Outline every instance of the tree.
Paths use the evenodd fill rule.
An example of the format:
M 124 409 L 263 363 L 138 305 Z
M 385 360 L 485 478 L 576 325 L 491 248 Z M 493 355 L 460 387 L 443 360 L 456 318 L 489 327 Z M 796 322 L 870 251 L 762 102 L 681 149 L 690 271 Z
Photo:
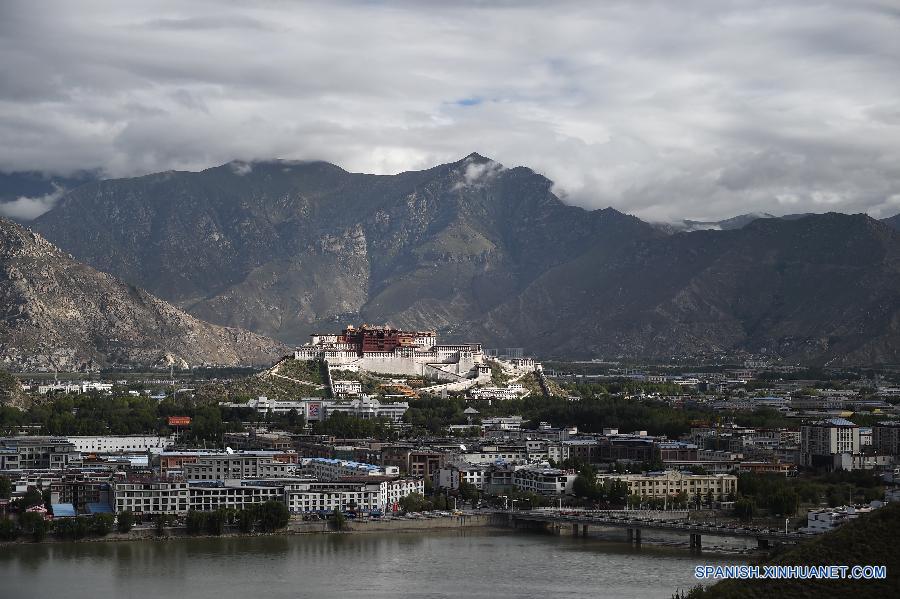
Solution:
M 18 535 L 18 528 L 15 523 L 9 517 L 0 518 L 0 541 L 13 541 Z
M 478 489 L 473 485 L 465 481 L 460 481 L 458 489 L 460 495 L 464 501 L 471 501 L 478 498 Z
M 755 507 L 752 500 L 748 498 L 741 498 L 735 502 L 734 513 L 742 522 L 750 522 L 753 516 Z
M 217 535 L 215 536 L 221 535 L 224 531 L 225 522 L 227 517 L 226 509 L 219 509 L 207 514 L 205 520 L 205 529 L 208 534 Z
M 600 494 L 596 480 L 596 477 L 591 478 L 583 473 L 579 473 L 576 477 L 573 483 L 573 492 L 576 496 L 594 500 L 594 499 L 598 499 Z
M 283 502 L 277 501 L 268 501 L 260 505 L 259 525 L 261 529 L 266 532 L 272 532 L 286 527 L 290 519 L 290 514 L 287 507 Z
M 113 528 L 115 517 L 111 514 L 106 514 L 103 513 L 99 514 L 95 514 L 91 517 L 90 526 L 92 533 L 101 536 L 105 536 L 111 532 Z
M 626 482 L 618 480 L 608 480 L 604 482 L 602 494 L 609 503 L 617 505 L 625 505 L 629 494 L 628 484 Z
M 167 517 L 163 514 L 159 514 L 155 516 L 155 531 L 158 536 L 161 536 L 165 534 L 165 528 L 167 524 Z
M 399 504 L 403 512 L 419 512 L 428 509 L 429 504 L 423 495 L 419 493 L 412 493 L 400 499 Z
M 25 512 L 20 516 L 19 521 L 20 528 L 27 534 L 31 534 L 34 541 L 40 541 L 44 539 L 49 529 L 49 522 L 45 520 L 44 515 L 38 512 Z
M 346 519 L 343 513 L 336 507 L 330 517 L 330 521 L 331 525 L 334 530 L 340 531 L 344 529 L 346 523 Z
M 206 513 L 194 510 L 190 510 L 187 514 L 186 519 L 186 530 L 188 534 L 200 534 L 206 527 Z
M 124 510 L 118 514 L 117 523 L 117 527 L 119 532 L 123 533 L 127 533 L 132 529 L 134 522 L 134 517 L 133 513 L 129 510 Z
M 11 482 L 9 478 L 5 476 L 0 476 L 0 499 L 10 499 L 12 490 L 12 486 Z
M 240 510 L 237 514 L 237 521 L 240 532 L 245 533 L 249 533 L 253 531 L 254 526 L 256 519 L 256 514 L 250 510 Z
M 36 487 L 30 486 L 21 500 L 21 505 L 23 509 L 44 504 L 44 499 L 42 494 Z

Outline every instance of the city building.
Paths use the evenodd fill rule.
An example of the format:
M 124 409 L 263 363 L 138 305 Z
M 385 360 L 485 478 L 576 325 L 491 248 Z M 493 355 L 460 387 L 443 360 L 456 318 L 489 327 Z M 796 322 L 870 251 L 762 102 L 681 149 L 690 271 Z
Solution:
M 859 426 L 843 418 L 832 418 L 826 420 L 809 422 L 801 426 L 801 465 L 811 467 L 822 467 L 828 469 L 844 469 L 846 460 L 838 457 L 842 455 L 851 456 L 859 455 L 860 449 Z
M 872 427 L 872 442 L 873 448 L 877 454 L 886 455 L 897 457 L 900 456 L 900 421 L 881 421 Z
M 597 476 L 598 482 L 604 482 L 608 480 L 615 480 L 625 482 L 628 486 L 629 494 L 639 496 L 643 498 L 656 498 L 671 497 L 684 492 L 689 499 L 699 496 L 705 499 L 711 495 L 715 501 L 727 501 L 737 493 L 737 477 L 729 474 L 692 474 L 680 471 L 668 470 L 641 474 L 602 474 Z
M 571 494 L 576 474 L 573 470 L 564 470 L 542 466 L 527 466 L 516 470 L 512 474 L 512 485 L 519 490 L 544 495 L 554 495 Z
M 76 450 L 82 453 L 116 453 L 139 452 L 160 452 L 172 444 L 172 438 L 155 435 L 132 435 L 128 436 L 67 436 L 67 440 L 72 443 Z
M 58 470 L 81 464 L 81 454 L 75 448 L 74 444 L 62 437 L 21 436 L 0 438 L 0 470 L 37 470 L 41 469 Z
M 343 477 L 360 475 L 367 476 L 399 476 L 399 469 L 395 466 L 382 466 L 346 460 L 327 458 L 303 458 L 302 463 L 305 473 L 319 480 L 336 480 Z
M 475 378 L 479 375 L 478 367 L 484 363 L 482 344 L 438 345 L 436 333 L 432 331 L 404 331 L 388 327 L 364 325 L 360 327 L 348 326 L 339 334 L 312 334 L 309 343 L 296 349 L 294 355 L 297 360 L 323 360 L 332 368 L 381 373 L 419 376 L 454 382 L 464 378 Z
M 133 479 L 114 483 L 115 503 L 115 512 L 129 510 L 138 515 L 177 514 L 186 514 L 191 506 L 188 482 L 175 480 Z
M 253 451 L 255 452 L 244 452 L 203 455 L 198 457 L 196 461 L 183 465 L 183 476 L 190 481 L 212 481 L 216 480 L 278 478 L 296 476 L 298 467 L 296 454 L 290 453 Z

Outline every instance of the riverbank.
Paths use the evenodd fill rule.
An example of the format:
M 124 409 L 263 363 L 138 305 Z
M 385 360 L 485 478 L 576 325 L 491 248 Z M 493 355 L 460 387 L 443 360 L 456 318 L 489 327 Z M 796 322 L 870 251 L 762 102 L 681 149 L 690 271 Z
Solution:
M 185 527 L 166 527 L 161 534 L 153 526 L 145 527 L 136 527 L 126 533 L 114 531 L 104 536 L 89 536 L 76 540 L 49 535 L 41 541 L 33 541 L 26 536 L 12 541 L 0 542 L 0 546 L 21 544 L 105 542 L 124 541 L 219 537 L 253 537 L 316 534 L 361 534 L 379 532 L 409 532 L 458 529 L 495 526 L 487 514 L 473 514 L 429 519 L 390 519 L 346 520 L 341 530 L 334 529 L 329 520 L 319 520 L 305 521 L 297 519 L 289 522 L 286 528 L 269 533 L 258 532 L 244 533 L 227 527 L 222 535 L 188 534 Z

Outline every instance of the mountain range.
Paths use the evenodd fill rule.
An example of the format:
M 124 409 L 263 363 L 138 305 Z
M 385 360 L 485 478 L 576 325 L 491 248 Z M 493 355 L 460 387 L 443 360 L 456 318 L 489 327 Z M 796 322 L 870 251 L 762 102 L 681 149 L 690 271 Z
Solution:
M 118 367 L 213 364 L 268 364 L 289 351 L 284 345 L 253 333 L 205 323 L 144 291 L 74 260 L 37 234 L 19 225 L 0 219 L 0 304 L 2 311 L 0 322 L 0 364 L 19 370 L 75 370 L 114 366 Z
M 900 350 L 900 236 L 893 221 L 880 222 L 863 215 L 796 215 L 785 219 L 756 214 L 692 226 L 694 232 L 667 231 L 610 208 L 590 211 L 564 204 L 552 191 L 552 181 L 525 167 L 507 168 L 476 153 L 456 162 L 398 175 L 356 174 L 324 162 L 234 162 L 199 172 L 166 172 L 135 178 L 87 182 L 62 196 L 55 207 L 33 221 L 30 226 L 78 260 L 162 298 L 198 319 L 251 331 L 291 344 L 302 343 L 312 331 L 337 329 L 348 323 L 386 323 L 409 328 L 436 328 L 446 340 L 481 340 L 491 347 L 522 347 L 543 357 L 664 357 L 749 352 L 798 361 L 854 363 L 898 362 Z

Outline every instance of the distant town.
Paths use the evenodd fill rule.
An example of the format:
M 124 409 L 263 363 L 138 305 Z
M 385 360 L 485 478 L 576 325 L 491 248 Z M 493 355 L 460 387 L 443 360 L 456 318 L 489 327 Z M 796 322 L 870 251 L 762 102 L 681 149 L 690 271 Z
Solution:
M 292 530 L 340 530 L 367 522 L 468 522 L 499 525 L 522 521 L 558 530 L 566 526 L 625 528 L 628 542 L 641 542 L 640 530 L 664 526 L 690 532 L 690 548 L 700 548 L 701 539 L 742 536 L 764 548 L 822 533 L 900 498 L 900 373 L 887 370 L 832 370 L 768 364 L 764 359 L 704 368 L 595 362 L 541 364 L 518 349 L 486 350 L 478 343 L 441 345 L 435 331 L 406 331 L 384 326 L 364 325 L 318 335 L 267 370 L 215 377 L 203 372 L 115 373 L 87 378 L 19 374 L 18 388 L 6 386 L 0 418 L 0 540 L 89 537 L 151 529 L 156 535 Z

